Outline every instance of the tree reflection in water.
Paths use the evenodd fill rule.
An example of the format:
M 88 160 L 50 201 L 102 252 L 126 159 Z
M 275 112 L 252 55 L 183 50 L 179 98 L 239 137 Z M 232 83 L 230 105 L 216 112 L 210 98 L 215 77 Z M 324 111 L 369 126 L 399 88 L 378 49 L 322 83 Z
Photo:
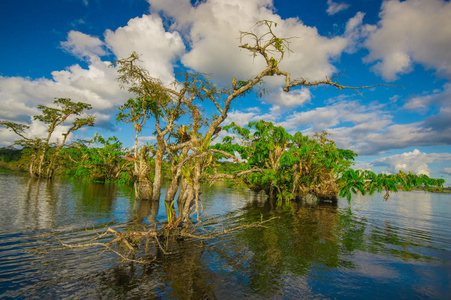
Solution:
M 281 207 L 267 201 L 262 195 L 240 191 L 235 194 L 233 190 L 223 186 L 204 193 L 205 216 L 213 216 L 211 220 L 203 219 L 207 230 L 222 229 L 279 217 L 263 227 L 245 229 L 204 241 L 189 238 L 161 240 L 172 254 L 165 253 L 153 242 L 141 244 L 135 258 L 157 258 L 150 266 L 121 262 L 116 255 L 101 252 L 98 248 L 56 251 L 40 256 L 28 256 L 34 269 L 13 272 L 16 279 L 33 280 L 29 287 L 21 290 L 26 296 L 59 295 L 76 295 L 82 298 L 175 298 L 180 299 L 257 297 L 270 298 L 329 298 L 340 293 L 356 298 L 363 297 L 369 290 L 375 295 L 391 298 L 412 290 L 418 298 L 445 295 L 446 282 L 439 278 L 449 264 L 449 245 L 443 234 L 431 231 L 428 219 L 423 219 L 424 226 L 411 226 L 414 218 L 380 207 L 381 203 L 398 207 L 393 196 L 389 203 L 369 198 L 359 199 L 349 207 L 346 203 L 310 205 L 291 203 Z M 165 208 L 155 201 L 136 201 L 133 197 L 123 196 L 125 192 L 114 186 L 79 183 L 63 184 L 57 180 L 27 179 L 22 182 L 23 189 L 15 188 L 14 201 L 4 198 L 5 206 L 15 207 L 17 218 L 14 224 L 5 223 L 3 229 L 15 226 L 21 230 L 38 230 L 42 228 L 59 228 L 58 237 L 69 243 L 85 242 L 93 238 L 118 215 L 120 220 L 113 223 L 114 228 L 121 231 L 132 230 L 137 227 L 144 228 L 160 227 Z M 41 245 L 44 250 L 59 246 L 57 242 L 46 236 L 43 243 L 31 233 L 4 237 L 19 247 Z M 403 202 L 406 210 L 410 204 L 416 212 L 425 207 L 413 198 Z M 7 256 L 19 255 L 14 249 L 7 248 Z M 96 230 L 84 225 L 93 218 Z M 415 282 L 426 283 L 416 290 Z M 17 259 L 17 271 L 24 266 Z M 375 289 L 382 284 L 386 288 L 379 291 Z M 225 222 L 221 222 L 221 217 L 227 217 Z
M 410 242 L 387 222 L 380 228 L 353 214 L 350 207 L 340 208 L 335 204 L 310 205 L 291 203 L 283 207 L 278 207 L 257 197 L 253 200 L 224 226 L 234 226 L 254 222 L 276 216 L 281 217 L 261 228 L 250 228 L 203 242 L 191 239 L 170 239 L 166 241 L 169 249 L 174 254 L 169 255 L 154 247 L 157 260 L 154 264 L 138 268 L 132 264 L 116 266 L 103 276 L 106 291 L 109 284 L 122 285 L 129 290 L 115 291 L 120 294 L 149 292 L 150 297 L 167 296 L 171 298 L 196 299 L 203 298 L 208 299 L 243 296 L 282 297 L 287 289 L 287 282 L 294 279 L 293 284 L 301 295 L 320 295 L 310 289 L 309 282 L 326 282 L 333 279 L 335 272 L 344 270 L 357 272 L 363 263 L 360 259 L 361 253 L 378 254 L 383 252 L 403 260 L 407 258 L 416 262 L 433 259 L 406 248 L 402 251 L 394 250 L 392 246 L 402 246 Z M 141 223 L 147 219 L 149 224 L 153 224 L 158 208 L 154 202 L 144 201 L 137 206 L 138 217 L 134 220 Z M 379 266 L 378 275 L 388 276 L 388 272 Z M 415 243 L 415 246 L 428 247 L 427 242 L 422 244 Z

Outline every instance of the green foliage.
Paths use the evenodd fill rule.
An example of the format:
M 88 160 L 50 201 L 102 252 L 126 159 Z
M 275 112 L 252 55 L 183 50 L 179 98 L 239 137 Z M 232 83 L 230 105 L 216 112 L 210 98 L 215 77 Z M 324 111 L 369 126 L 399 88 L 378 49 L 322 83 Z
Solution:
M 229 136 L 225 137 L 222 144 L 216 144 L 215 148 L 231 153 L 238 152 L 249 170 L 253 168 L 258 170 L 249 174 L 242 179 L 250 188 L 258 191 L 262 190 L 280 201 L 304 197 L 311 192 L 321 198 L 331 198 L 336 193 L 335 178 L 344 171 L 350 167 L 356 154 L 351 151 L 337 148 L 334 143 L 326 138 L 326 133 L 319 134 L 311 138 L 304 136 L 299 132 L 293 135 L 289 134 L 283 127 L 276 126 L 270 122 L 260 121 L 248 123 L 248 128 L 242 128 L 233 123 L 223 128 L 228 132 L 232 132 L 239 137 L 239 143 L 233 143 L 234 139 Z
M 126 123 L 130 123 L 134 124 L 135 130 L 140 132 L 147 118 L 149 118 L 152 114 L 159 115 L 161 114 L 161 108 L 159 108 L 157 102 L 154 97 L 146 96 L 148 97 L 138 97 L 135 99 L 131 98 L 123 105 L 119 107 L 119 112 L 116 116 L 116 121 Z
M 47 130 L 50 136 L 57 126 L 64 123 L 70 115 L 81 115 L 84 111 L 92 109 L 92 106 L 89 104 L 81 102 L 73 102 L 68 98 L 59 98 L 54 101 L 54 103 L 57 107 L 55 108 L 42 105 L 38 105 L 38 109 L 42 111 L 41 115 L 32 116 L 34 120 L 38 120 L 49 126 Z M 84 125 L 92 126 L 94 122 L 94 117 L 89 117 L 84 119 L 76 118 L 72 126 L 77 129 Z M 75 130 L 74 128 L 68 132 Z M 47 142 L 49 138 L 48 136 Z
M 111 182 L 128 183 L 132 180 L 129 170 L 130 162 L 123 158 L 126 154 L 121 142 L 115 136 L 105 139 L 100 135 L 96 135 L 92 140 L 84 142 L 75 143 L 62 151 L 62 156 L 66 157 L 66 172 L 74 178 L 81 178 L 99 182 Z
M 13 147 L 1 147 L 0 150 L 0 161 L 6 162 L 17 161 L 22 157 L 22 150 L 11 148 Z
M 348 169 L 341 177 L 338 182 L 340 189 L 339 197 L 346 197 L 349 203 L 351 200 L 352 194 L 355 194 L 359 192 L 364 195 L 368 193 L 371 195 L 375 192 L 386 192 L 384 199 L 387 200 L 389 196 L 389 192 L 396 192 L 401 189 L 408 191 L 419 188 L 423 189 L 427 189 L 431 187 L 442 187 L 445 182 L 443 179 L 434 179 L 424 174 L 416 175 L 412 174 L 411 172 L 407 173 L 401 171 L 397 174 L 376 174 L 370 171 L 367 171 Z
M 401 188 L 405 190 L 411 190 L 415 188 L 428 188 L 432 186 L 443 186 L 444 180 L 440 179 L 432 179 L 425 175 L 417 175 L 401 172 L 395 175 L 381 174 L 376 174 L 370 171 L 353 170 L 351 167 L 357 154 L 350 150 L 337 148 L 334 142 L 328 138 L 328 132 L 316 133 L 312 137 L 304 136 L 300 131 L 291 136 L 284 128 L 275 126 L 271 122 L 260 121 L 248 123 L 248 128 L 242 128 L 233 123 L 223 128 L 229 133 L 233 133 L 236 137 L 228 136 L 224 137 L 222 143 L 215 144 L 214 148 L 233 154 L 238 153 L 243 160 L 242 165 L 247 170 L 254 170 L 241 178 L 248 187 L 257 191 L 264 191 L 271 197 L 278 200 L 279 204 L 286 200 L 301 199 L 310 194 L 322 199 L 334 199 L 338 196 L 345 197 L 350 201 L 353 193 L 362 193 L 362 194 L 386 191 L 385 200 L 390 192 L 396 192 Z
M 59 150 L 65 146 L 66 139 L 71 132 L 75 131 L 84 126 L 93 126 L 95 120 L 93 116 L 87 116 L 83 118 L 76 117 L 67 131 L 63 133 L 63 139 L 61 143 L 51 143 L 50 140 L 57 126 L 64 124 L 71 115 L 79 116 L 87 110 L 92 108 L 90 104 L 79 102 L 73 102 L 68 98 L 59 98 L 54 101 L 55 108 L 42 105 L 38 105 L 38 109 L 42 111 L 40 115 L 33 116 L 33 120 L 37 120 L 47 125 L 47 136 L 41 137 L 30 138 L 25 135 L 30 126 L 7 121 L 0 121 L 0 125 L 4 126 L 15 133 L 22 138 L 13 144 L 32 149 L 32 153 L 29 160 L 29 171 L 31 176 L 45 177 L 49 178 L 53 176 L 55 170 L 59 162 L 58 159 Z M 39 155 L 39 163 L 35 164 L 38 160 Z M 44 173 L 44 166 L 47 168 Z

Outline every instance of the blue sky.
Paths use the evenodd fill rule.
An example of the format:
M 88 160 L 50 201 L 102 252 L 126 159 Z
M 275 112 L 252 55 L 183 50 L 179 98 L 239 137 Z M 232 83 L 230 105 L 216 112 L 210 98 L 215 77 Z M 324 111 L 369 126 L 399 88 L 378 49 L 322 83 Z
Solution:
M 118 107 L 132 95 L 118 87 L 116 70 L 108 65 L 111 61 L 137 51 L 151 74 L 166 83 L 171 82 L 177 72 L 189 70 L 210 73 L 218 84 L 230 87 L 232 78 L 246 79 L 257 74 L 263 67 L 262 61 L 239 49 L 239 30 L 249 30 L 257 20 L 268 19 L 278 23 L 276 33 L 283 37 L 293 37 L 290 44 L 292 51 L 280 64 L 281 68 L 290 72 L 292 76 L 316 80 L 341 72 L 340 82 L 345 85 L 358 86 L 376 84 L 391 84 L 399 87 L 385 86 L 363 90 L 361 95 L 352 91 L 341 91 L 331 88 L 300 88 L 287 93 L 282 92 L 280 79 L 275 78 L 265 79 L 265 87 L 271 92 L 262 98 L 251 95 L 234 102 L 227 122 L 234 121 L 243 125 L 250 121 L 264 119 L 282 125 L 291 132 L 300 131 L 306 134 L 324 130 L 331 132 L 339 147 L 352 149 L 358 153 L 357 167 L 392 173 L 401 169 L 445 179 L 448 186 L 451 182 L 451 7 L 450 1 L 438 0 L 377 1 L 373 0 L 273 0 L 210 0 L 198 1 L 176 0 L 59 0 L 29 1 L 3 1 L 0 10 L 0 100 L 1 106 L 0 119 L 31 124 L 29 136 L 43 135 L 46 128 L 29 117 L 38 113 L 37 104 L 51 105 L 54 98 L 65 97 L 92 104 L 97 121 L 94 128 L 79 132 L 71 138 L 91 138 L 97 131 L 105 136 L 116 135 L 127 147 L 133 144 L 133 128 L 114 122 L 114 116 Z M 12 132 L 0 127 L 0 146 L 10 145 L 16 138 Z M 142 142 L 153 140 L 151 123 L 141 138 Z

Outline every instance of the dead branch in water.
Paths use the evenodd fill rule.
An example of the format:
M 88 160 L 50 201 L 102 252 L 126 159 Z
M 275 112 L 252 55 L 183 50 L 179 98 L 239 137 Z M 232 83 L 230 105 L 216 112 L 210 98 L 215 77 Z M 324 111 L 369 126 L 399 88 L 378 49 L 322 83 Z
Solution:
M 280 217 L 273 217 L 266 220 L 261 219 L 261 221 L 248 224 L 241 225 L 227 229 L 223 229 L 220 231 L 208 231 L 201 224 L 199 228 L 193 225 L 186 228 L 182 228 L 168 229 L 168 227 L 162 227 L 159 231 L 151 230 L 148 231 L 144 230 L 126 231 L 125 233 L 117 231 L 109 227 L 102 233 L 98 233 L 96 237 L 85 243 L 71 244 L 66 243 L 55 235 L 51 235 L 61 244 L 62 247 L 49 250 L 54 251 L 68 249 L 74 250 L 91 247 L 102 247 L 104 248 L 96 257 L 108 251 L 116 255 L 122 259 L 122 262 L 133 262 L 141 264 L 149 264 L 156 261 L 156 257 L 149 259 L 136 259 L 130 258 L 130 254 L 135 254 L 138 248 L 139 242 L 143 239 L 147 239 L 147 242 L 155 241 L 155 245 L 165 255 L 175 254 L 175 251 L 168 251 L 168 244 L 162 243 L 159 239 L 166 239 L 166 243 L 171 238 L 189 238 L 203 240 L 212 239 L 241 229 L 261 227 L 266 228 L 264 224 L 279 218 Z M 98 240 L 111 236 L 110 240 L 103 242 Z M 195 234 L 200 229 L 204 230 L 205 234 Z M 120 250 L 122 245 L 125 250 Z
M 267 220 L 266 220 L 249 224 L 242 225 L 228 229 L 223 229 L 222 231 L 216 232 L 211 233 L 207 232 L 209 234 L 205 235 L 202 235 L 194 234 L 191 232 L 187 232 L 181 231 L 180 236 L 184 237 L 188 237 L 202 240 L 211 239 L 212 239 L 225 234 L 242 229 L 259 227 L 268 228 L 262 224 L 267 223 L 275 219 L 277 219 L 280 217 L 273 217 Z

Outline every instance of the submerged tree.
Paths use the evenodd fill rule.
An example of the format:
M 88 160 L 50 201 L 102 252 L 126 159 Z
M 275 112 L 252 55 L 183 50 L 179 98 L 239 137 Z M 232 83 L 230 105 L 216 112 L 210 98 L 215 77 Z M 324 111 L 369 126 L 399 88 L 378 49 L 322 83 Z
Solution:
M 240 164 L 242 170 L 235 174 L 217 174 L 210 176 L 212 180 L 219 178 L 238 178 L 254 191 L 264 191 L 271 200 L 278 200 L 279 204 L 291 200 L 304 200 L 309 196 L 314 196 L 320 200 L 329 200 L 336 201 L 338 196 L 347 197 L 350 201 L 352 193 L 370 193 L 386 191 L 385 200 L 390 192 L 395 192 L 401 187 L 406 190 L 443 185 L 444 181 L 439 179 L 432 179 L 425 175 L 417 175 L 401 173 L 396 175 L 378 174 L 368 171 L 352 170 L 353 161 L 357 154 L 350 150 L 341 149 L 335 146 L 335 142 L 328 138 L 328 132 L 317 133 L 310 137 L 303 135 L 299 131 L 293 135 L 286 132 L 284 128 L 275 126 L 271 122 L 259 121 L 249 123 L 247 128 L 240 127 L 233 123 L 225 127 L 225 131 L 231 131 L 239 138 L 239 142 L 234 142 L 233 136 L 227 136 L 223 139 L 223 143 L 218 143 L 214 146 L 233 155 L 237 152 L 243 160 Z
M 153 200 L 159 200 L 161 185 L 161 165 L 165 154 L 171 166 L 172 178 L 165 196 L 165 202 L 172 219 L 176 223 L 187 220 L 194 209 L 199 215 L 198 204 L 201 180 L 205 177 L 207 168 L 213 163 L 216 154 L 232 158 L 233 154 L 210 146 L 217 136 L 234 100 L 251 91 L 267 76 L 282 76 L 284 80 L 283 90 L 287 92 L 299 86 L 332 86 L 338 89 L 353 89 L 357 91 L 371 86 L 356 87 L 344 86 L 337 82 L 335 77 L 327 77 L 323 80 L 312 81 L 302 78 L 292 80 L 290 73 L 281 69 L 280 64 L 289 48 L 289 39 L 277 37 L 274 30 L 278 23 L 265 20 L 256 24 L 255 30 L 264 33 L 260 34 L 253 31 L 241 32 L 241 48 L 251 52 L 255 56 L 262 56 L 267 65 L 255 76 L 246 80 L 233 79 L 231 88 L 220 88 L 205 75 L 196 73 L 187 73 L 182 77 L 184 81 L 176 81 L 173 88 L 165 86 L 159 79 L 151 77 L 148 71 L 137 65 L 138 57 L 134 52 L 129 58 L 117 60 L 115 64 L 119 67 L 120 82 L 139 97 L 142 101 L 138 120 L 143 120 L 148 115 L 152 115 L 155 120 L 157 147 L 154 159 L 155 165 L 152 195 Z M 267 169 L 270 173 L 279 168 L 281 158 L 289 142 L 293 142 L 290 138 L 281 136 L 281 140 L 274 145 Z M 213 116 L 205 115 L 200 108 L 205 100 L 211 102 L 217 110 Z M 178 204 L 180 217 L 172 218 L 176 191 L 179 191 Z M 269 185 L 270 194 L 274 196 L 281 193 L 277 182 Z M 190 118 L 191 125 L 176 124 L 182 115 Z M 123 119 L 132 122 L 133 114 L 130 109 Z M 249 169 L 240 175 L 251 173 Z M 297 195 L 302 191 L 293 191 Z M 147 111 L 144 106 L 151 107 Z M 289 198 L 287 193 L 283 198 Z M 317 166 L 322 162 L 317 161 Z
M 81 178 L 96 182 L 106 182 L 129 183 L 131 180 L 131 163 L 124 159 L 126 152 L 121 142 L 114 136 L 106 139 L 102 136 L 97 134 L 93 139 L 86 141 L 77 141 L 71 144 L 66 148 L 61 151 L 61 155 L 65 160 L 65 166 L 67 174 L 74 178 Z
M 67 131 L 62 134 L 63 138 L 61 142 L 51 143 L 50 141 L 53 134 L 58 126 L 65 124 L 68 118 L 72 116 L 79 116 L 87 110 L 92 108 L 90 104 L 79 102 L 74 102 L 67 98 L 59 98 L 54 101 L 55 107 L 50 107 L 38 104 L 38 108 L 43 112 L 39 115 L 33 116 L 33 120 L 37 120 L 47 125 L 47 136 L 40 138 L 37 137 L 33 139 L 26 137 L 26 131 L 31 126 L 7 121 L 0 121 L 0 125 L 6 126 L 9 129 L 19 135 L 22 139 L 15 142 L 15 144 L 33 149 L 33 153 L 30 162 L 29 171 L 31 176 L 44 177 L 49 178 L 53 177 L 56 163 L 58 158 L 59 151 L 63 148 L 70 133 L 74 132 L 84 126 L 93 126 L 95 120 L 93 116 L 80 117 L 76 117 Z M 54 155 L 48 155 L 49 150 L 54 146 Z M 46 171 L 43 170 L 45 164 L 47 166 Z
M 123 106 L 121 106 L 117 119 L 118 121 L 129 122 L 133 123 L 136 134 L 134 150 L 136 159 L 138 154 L 138 138 L 148 118 L 152 116 L 155 121 L 157 147 L 154 159 L 154 174 L 153 183 L 151 183 L 148 174 L 150 167 L 145 158 L 147 155 L 147 148 L 142 149 L 142 159 L 135 161 L 135 173 L 134 177 L 137 179 L 136 190 L 138 198 L 159 201 L 162 182 L 162 164 L 167 145 L 166 138 L 172 131 L 175 122 L 183 113 L 181 106 L 181 98 L 168 93 L 159 79 L 151 77 L 148 71 L 140 66 L 137 53 L 132 53 L 130 57 L 123 59 L 115 60 L 114 65 L 118 66 L 118 72 L 121 74 L 118 79 L 122 87 L 127 86 L 129 91 L 138 96 L 137 100 L 130 100 Z
M 139 97 L 135 99 L 130 98 L 126 103 L 119 108 L 120 111 L 117 115 L 116 120 L 119 122 L 132 123 L 135 131 L 135 141 L 133 149 L 133 175 L 135 190 L 135 195 L 136 199 L 152 199 L 152 189 L 150 175 L 150 166 L 148 162 L 147 155 L 149 150 L 147 146 L 142 146 L 140 151 L 138 146 L 139 138 L 142 132 L 143 127 L 151 114 L 151 113 L 156 111 L 155 102 L 145 98 Z
M 200 186 L 202 180 L 207 179 L 211 182 L 219 178 L 240 179 L 253 189 L 266 192 L 270 198 L 283 201 L 304 199 L 306 195 L 312 194 L 320 198 L 334 199 L 337 195 L 349 197 L 352 192 L 363 191 L 372 192 L 384 188 L 389 191 L 396 190 L 390 177 L 375 175 L 379 179 L 370 181 L 371 173 L 351 170 L 350 166 L 356 154 L 349 150 L 339 149 L 324 131 L 310 138 L 299 133 L 291 135 L 281 127 L 262 121 L 249 124 L 249 128 L 242 128 L 235 125 L 225 126 L 225 130 L 232 130 L 243 139 L 242 143 L 233 143 L 231 137 L 224 139 L 221 145 L 212 146 L 219 133 L 233 103 L 237 98 L 255 90 L 265 77 L 280 76 L 284 78 L 283 90 L 287 92 L 299 86 L 332 86 L 338 89 L 353 89 L 357 91 L 371 86 L 356 87 L 344 86 L 337 82 L 335 77 L 327 77 L 323 80 L 312 81 L 302 78 L 292 80 L 290 73 L 281 69 L 280 64 L 289 48 L 289 39 L 277 37 L 273 30 L 278 24 L 267 20 L 256 23 L 256 30 L 263 30 L 262 35 L 252 31 L 241 33 L 241 48 L 251 52 L 255 56 L 262 56 L 266 64 L 258 74 L 246 80 L 232 80 L 230 88 L 220 88 L 204 74 L 186 72 L 170 88 L 138 65 L 138 57 L 134 52 L 130 57 L 116 61 L 120 75 L 119 80 L 123 86 L 136 95 L 136 99 L 131 100 L 121 107 L 117 120 L 133 124 L 136 131 L 134 153 L 134 181 L 138 180 L 138 198 L 148 199 L 152 185 L 151 199 L 159 201 L 161 190 L 163 162 L 165 158 L 170 166 L 171 178 L 164 198 L 168 222 L 160 229 L 120 232 L 110 228 L 88 244 L 71 246 L 63 243 L 65 247 L 74 248 L 96 245 L 112 251 L 126 260 L 146 263 L 133 258 L 135 247 L 142 239 L 155 240 L 154 246 L 167 253 L 167 248 L 161 245 L 160 238 L 168 238 L 173 231 L 176 237 L 212 238 L 239 228 L 261 226 L 266 221 L 240 226 L 214 233 L 208 232 L 201 237 L 197 231 L 203 223 L 190 224 L 190 216 L 201 213 L 199 204 Z M 144 127 L 153 117 L 156 136 L 153 177 L 149 176 L 149 159 L 147 148 L 138 149 L 138 138 Z M 231 174 L 210 174 L 215 164 L 223 158 L 233 159 L 238 166 L 238 171 Z M 427 179 L 404 174 L 406 187 L 424 184 L 441 184 L 441 181 L 414 181 Z M 217 109 L 213 115 L 206 115 L 202 109 L 204 102 L 209 102 Z M 128 250 L 131 255 L 126 256 L 110 247 L 116 242 Z M 109 234 L 113 239 L 104 243 L 98 241 Z M 175 203 L 178 203 L 178 216 L 175 210 Z M 241 161 L 235 156 L 240 153 Z M 190 124 L 181 122 L 188 119 Z

